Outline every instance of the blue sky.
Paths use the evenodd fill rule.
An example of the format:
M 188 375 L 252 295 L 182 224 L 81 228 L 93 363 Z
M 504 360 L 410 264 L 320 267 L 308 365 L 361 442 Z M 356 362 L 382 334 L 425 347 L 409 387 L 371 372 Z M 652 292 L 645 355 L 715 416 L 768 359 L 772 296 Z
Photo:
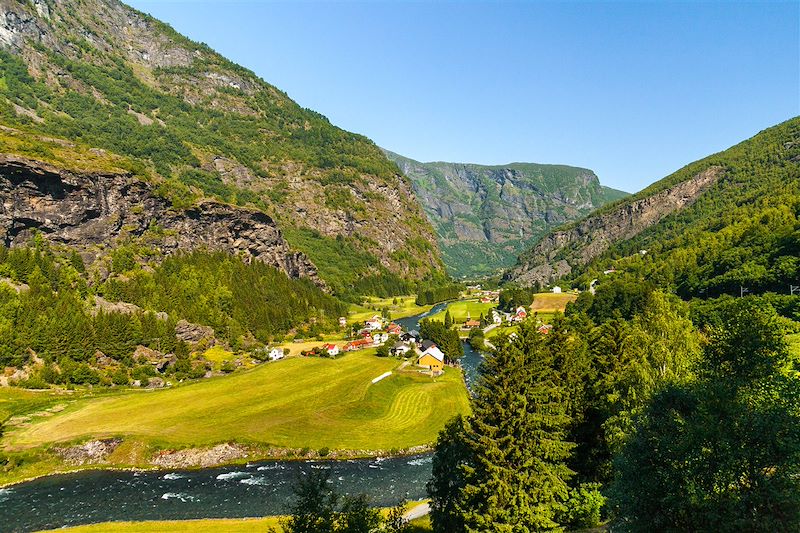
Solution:
M 203 42 L 287 92 L 298 103 L 327 115 L 334 124 L 369 137 L 382 146 L 421 161 L 439 160 L 493 164 L 521 161 L 570 164 L 594 169 L 604 184 L 634 192 L 692 161 L 735 144 L 765 128 L 800 114 L 800 2 L 535 2 L 315 2 L 154 0 L 128 0 L 129 4 L 168 23 L 194 40 Z

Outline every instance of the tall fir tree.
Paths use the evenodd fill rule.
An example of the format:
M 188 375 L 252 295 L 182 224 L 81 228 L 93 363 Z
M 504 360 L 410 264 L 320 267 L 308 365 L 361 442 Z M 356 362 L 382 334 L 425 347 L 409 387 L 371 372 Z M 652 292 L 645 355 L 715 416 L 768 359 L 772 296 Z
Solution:
M 522 532 L 559 530 L 559 525 L 555 520 L 558 513 L 563 510 L 568 491 L 567 481 L 573 473 L 565 464 L 573 446 L 564 440 L 569 420 L 565 391 L 554 381 L 552 357 L 540 338 L 533 335 L 534 327 L 524 325 L 517 340 L 502 339 L 496 351 L 486 359 L 482 369 L 482 379 L 473 403 L 473 414 L 465 426 L 464 440 L 472 459 L 471 464 L 462 465 L 466 482 L 459 507 L 467 532 Z

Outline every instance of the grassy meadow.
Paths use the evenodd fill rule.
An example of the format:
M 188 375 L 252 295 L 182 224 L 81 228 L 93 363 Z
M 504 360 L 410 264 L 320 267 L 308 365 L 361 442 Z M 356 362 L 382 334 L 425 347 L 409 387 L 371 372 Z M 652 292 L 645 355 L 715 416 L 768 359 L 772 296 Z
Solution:
M 532 305 L 530 306 L 531 312 L 537 312 L 541 315 L 544 313 L 552 314 L 558 311 L 563 313 L 566 307 L 567 303 L 571 302 L 577 299 L 577 294 L 567 293 L 556 294 L 552 293 L 536 293 L 534 297 Z
M 369 297 L 360 304 L 352 304 L 350 307 L 350 314 L 348 318 L 349 323 L 363 322 L 376 314 L 380 314 L 382 308 L 387 307 L 392 319 L 403 318 L 423 313 L 433 306 L 419 306 L 415 304 L 416 296 L 412 295 L 410 296 L 399 296 L 395 298 L 385 298 Z M 393 302 L 397 299 L 397 303 Z
M 162 448 L 212 445 L 228 441 L 290 448 L 329 448 L 333 450 L 383 450 L 400 449 L 433 442 L 439 430 L 451 416 L 468 411 L 468 397 L 458 370 L 448 369 L 445 375 L 434 380 L 414 371 L 401 371 L 373 385 L 370 380 L 387 371 L 395 370 L 399 363 L 394 359 L 376 357 L 366 351 L 347 354 L 335 360 L 314 358 L 292 358 L 228 376 L 155 391 L 128 391 L 97 398 L 78 398 L 62 410 L 9 427 L 0 444 L 10 450 L 24 450 L 62 442 L 76 442 L 92 438 L 121 437 L 132 447 L 134 442 Z
M 450 304 L 447 309 L 430 316 L 432 320 L 444 321 L 446 311 L 449 310 L 452 318 L 456 324 L 466 322 L 468 313 L 472 319 L 478 320 L 481 314 L 486 315 L 490 309 L 496 307 L 496 304 L 490 303 L 482 303 L 478 300 L 460 300 Z

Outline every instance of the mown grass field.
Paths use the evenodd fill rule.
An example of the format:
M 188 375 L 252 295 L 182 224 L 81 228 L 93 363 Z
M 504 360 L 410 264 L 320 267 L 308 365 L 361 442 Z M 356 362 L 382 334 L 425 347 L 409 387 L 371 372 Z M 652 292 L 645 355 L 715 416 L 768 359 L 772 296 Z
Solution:
M 142 442 L 155 447 L 193 447 L 232 441 L 289 448 L 329 448 L 333 450 L 392 450 L 433 442 L 438 432 L 451 416 L 468 411 L 468 399 L 459 370 L 451 369 L 435 380 L 413 371 L 398 372 L 376 384 L 371 383 L 372 379 L 398 366 L 398 360 L 375 357 L 367 352 L 353 352 L 337 359 L 292 358 L 228 376 L 157 391 L 130 391 L 98 398 L 78 399 L 59 412 L 8 429 L 0 444 L 11 450 L 21 450 L 55 443 L 116 436 L 130 443 Z
M 350 314 L 348 318 L 348 323 L 362 322 L 370 318 L 376 314 L 380 314 L 382 308 L 387 307 L 392 319 L 404 318 L 410 316 L 420 314 L 430 309 L 433 306 L 419 306 L 415 304 L 416 296 L 400 296 L 396 297 L 397 303 L 394 303 L 395 298 L 382 298 L 370 297 L 361 305 L 353 304 L 350 308 Z
M 266 517 L 264 518 L 230 519 L 212 519 L 160 521 L 122 522 L 112 522 L 58 529 L 49 531 L 62 531 L 70 533 L 153 533 L 157 532 L 186 533 L 265 533 L 271 526 L 280 532 L 280 517 Z M 421 533 L 433 531 L 428 517 L 423 517 L 412 522 L 412 530 L 408 533 Z
M 468 314 L 473 319 L 478 320 L 481 314 L 486 315 L 491 308 L 496 307 L 496 304 L 490 303 L 482 303 L 478 300 L 461 300 L 452 303 L 444 310 L 431 316 L 430 319 L 435 320 L 444 321 L 446 311 L 449 310 L 452 318 L 456 324 L 460 324 L 466 321 Z
M 577 295 L 569 293 L 554 294 L 552 293 L 538 293 L 534 295 L 533 303 L 530 308 L 532 312 L 547 313 L 564 312 L 567 304 L 577 299 Z

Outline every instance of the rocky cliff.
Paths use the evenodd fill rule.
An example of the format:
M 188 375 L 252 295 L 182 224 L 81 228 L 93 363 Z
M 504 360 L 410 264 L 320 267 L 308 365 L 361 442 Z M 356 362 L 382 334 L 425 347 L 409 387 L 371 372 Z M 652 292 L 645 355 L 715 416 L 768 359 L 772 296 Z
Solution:
M 505 275 L 505 279 L 527 286 L 537 284 L 544 285 L 570 274 L 574 268 L 583 266 L 599 256 L 617 242 L 632 238 L 671 214 L 687 207 L 693 203 L 724 174 L 720 166 L 712 166 L 698 173 L 689 179 L 649 196 L 621 204 L 610 210 L 586 218 L 563 230 L 554 231 L 546 236 L 530 250 L 521 256 L 518 265 Z
M 89 263 L 104 250 L 125 239 L 138 239 L 151 245 L 155 251 L 168 255 L 177 251 L 201 248 L 226 252 L 270 264 L 292 277 L 307 277 L 320 283 L 315 267 L 302 253 L 292 251 L 273 220 L 262 212 L 207 201 L 183 210 L 173 208 L 168 201 L 154 193 L 152 185 L 120 173 L 80 173 L 58 168 L 52 165 L 23 158 L 5 155 L 0 157 L 0 241 L 7 246 L 26 244 L 36 231 L 49 241 L 78 249 Z
M 263 211 L 280 227 L 291 246 L 307 254 L 334 290 L 345 292 L 363 278 L 420 280 L 441 277 L 443 267 L 433 230 L 415 200 L 409 183 L 370 139 L 338 128 L 317 112 L 300 107 L 282 91 L 200 43 L 193 42 L 163 23 L 116 0 L 0 0 L 0 124 L 99 148 L 133 160 L 133 167 L 156 178 L 180 206 L 196 200 L 214 199 Z
M 549 230 L 586 214 L 610 201 L 623 197 L 625 193 L 602 186 L 592 170 L 561 165 L 547 165 L 520 163 L 498 166 L 439 162 L 423 163 L 383 150 L 411 181 L 420 203 L 437 232 L 445 263 L 454 275 L 484 275 L 513 265 L 518 255 Z

